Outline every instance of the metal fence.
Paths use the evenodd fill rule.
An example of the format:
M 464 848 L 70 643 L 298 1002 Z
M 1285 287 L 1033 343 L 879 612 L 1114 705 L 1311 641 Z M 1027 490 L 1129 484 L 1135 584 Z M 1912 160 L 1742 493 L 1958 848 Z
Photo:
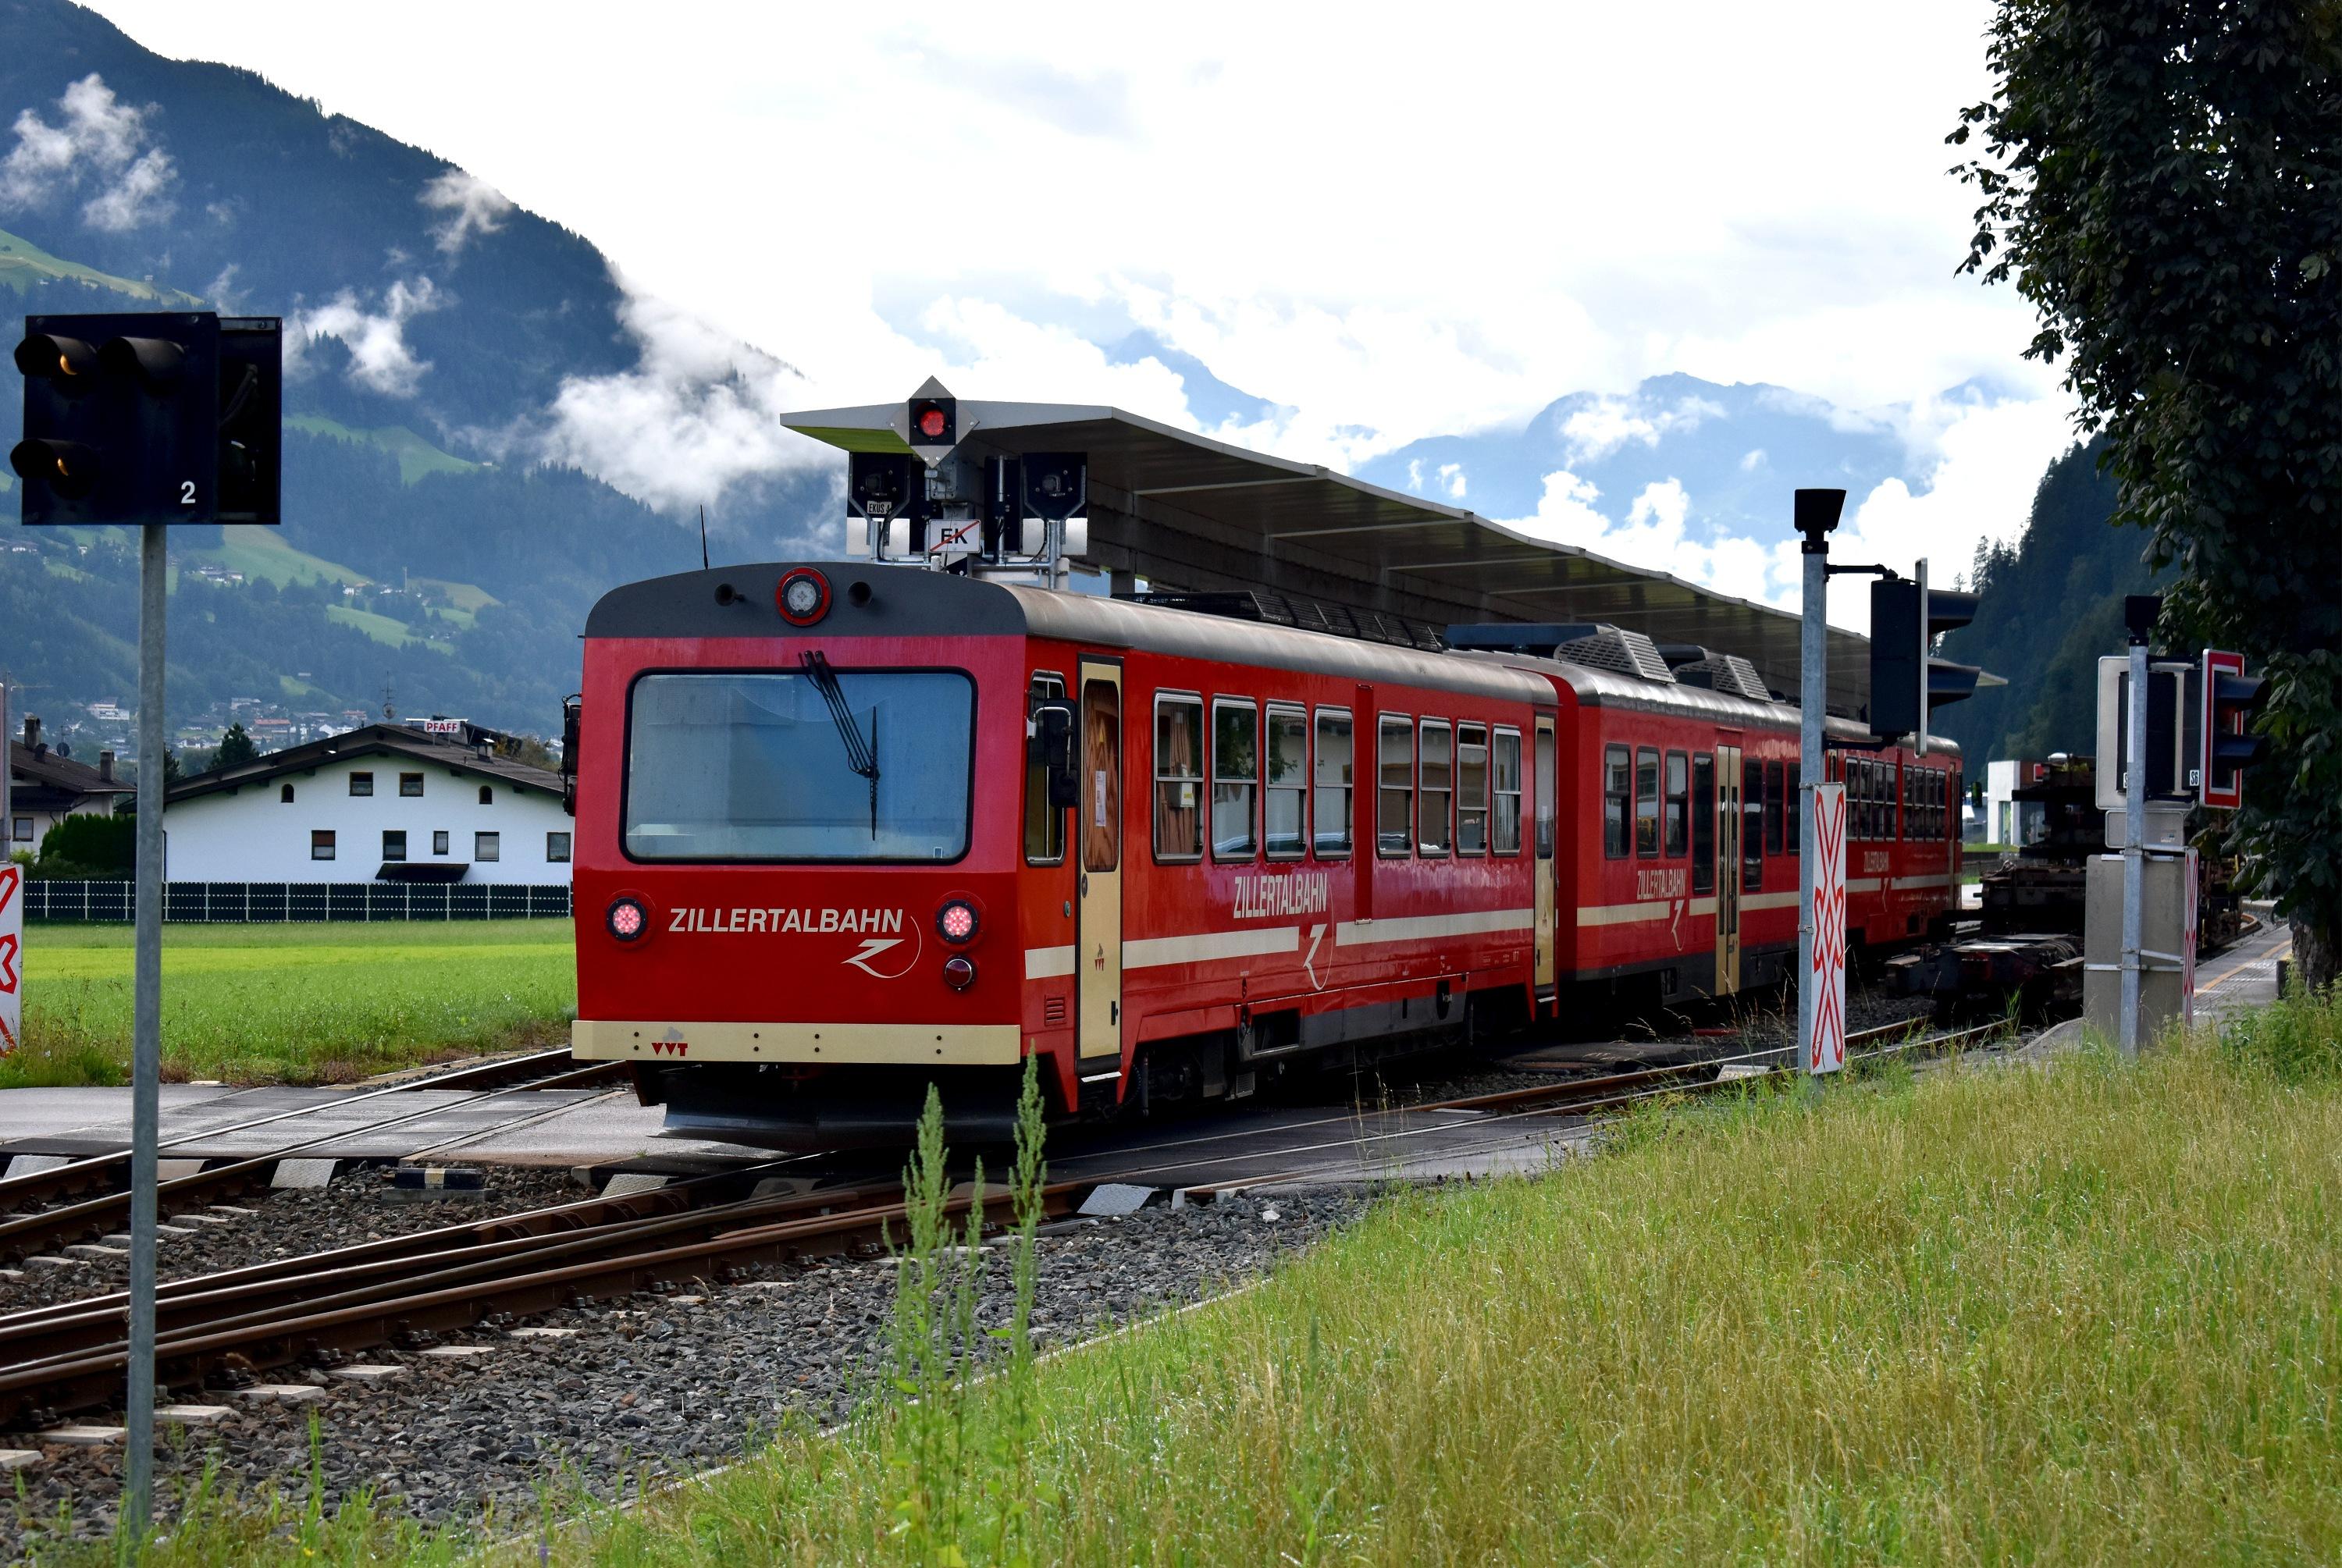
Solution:
M 163 918 L 169 923 L 254 924 L 481 920 L 567 917 L 571 912 L 570 887 L 564 885 L 439 884 L 173 882 L 165 884 Z M 126 881 L 29 880 L 24 884 L 27 919 L 71 923 L 129 923 L 135 915 L 134 884 Z

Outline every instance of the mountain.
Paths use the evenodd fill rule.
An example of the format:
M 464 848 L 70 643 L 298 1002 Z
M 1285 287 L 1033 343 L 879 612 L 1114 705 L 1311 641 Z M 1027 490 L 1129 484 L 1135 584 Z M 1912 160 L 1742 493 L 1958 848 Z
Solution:
M 1960 743 L 1968 757 L 2043 757 L 2058 751 L 2089 754 L 2096 746 L 2096 660 L 2124 648 L 2123 596 L 2156 591 L 2160 580 L 2146 564 L 2147 535 L 2140 528 L 2113 525 L 2115 482 L 2098 469 L 2101 443 L 2075 446 L 2051 465 L 2037 487 L 2025 531 L 2015 544 L 1980 549 L 1970 579 L 1981 598 L 1971 624 L 1945 636 L 1938 651 L 1944 658 L 1983 666 L 2008 681 L 1943 711 L 1937 728 Z
M 593 599 L 614 584 L 696 564 L 700 545 L 685 479 L 644 503 L 575 466 L 594 446 L 564 432 L 558 410 L 599 389 L 634 393 L 655 342 L 605 257 L 587 241 L 512 204 L 445 160 L 277 89 L 251 71 L 156 56 L 94 13 L 59 0 L 0 0 L 0 309 L 24 312 L 206 307 L 286 319 L 285 522 L 280 529 L 175 528 L 171 710 L 175 727 L 220 728 L 231 700 L 325 723 L 392 699 L 402 711 L 445 711 L 507 729 L 547 733 L 577 678 L 576 633 Z M 73 735 L 87 704 L 127 700 L 135 687 L 134 542 L 85 531 L 45 538 L 12 528 L 0 557 L 0 659 L 61 737 Z M 832 514 L 826 475 L 735 483 L 712 511 L 712 544 L 719 560 L 788 553 Z M 730 344 L 691 391 L 720 397 L 790 374 L 772 357 Z M 0 398 L 0 445 L 16 440 L 21 409 Z

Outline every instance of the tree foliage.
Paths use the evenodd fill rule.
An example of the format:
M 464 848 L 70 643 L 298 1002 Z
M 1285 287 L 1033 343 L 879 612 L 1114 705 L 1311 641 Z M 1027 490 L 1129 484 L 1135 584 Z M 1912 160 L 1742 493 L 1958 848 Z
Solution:
M 259 755 L 258 750 L 240 721 L 232 724 L 225 733 L 206 771 L 215 771 L 254 762 Z
M 1996 96 L 1964 112 L 1950 142 L 1982 150 L 1957 170 L 1982 196 L 1966 269 L 2014 284 L 2041 316 L 2029 355 L 2063 364 L 2086 431 L 2102 434 L 2117 491 L 2117 520 L 2152 531 L 2154 563 L 2176 564 L 2181 576 L 2167 604 L 2167 630 L 2243 650 L 2272 680 L 2261 724 L 2274 756 L 2251 774 L 2234 834 L 2294 929 L 2298 961 L 2313 984 L 2334 979 L 2342 925 L 2342 384 L 2335 268 L 2342 240 L 2342 5 L 2333 0 L 2001 0 L 1988 35 Z

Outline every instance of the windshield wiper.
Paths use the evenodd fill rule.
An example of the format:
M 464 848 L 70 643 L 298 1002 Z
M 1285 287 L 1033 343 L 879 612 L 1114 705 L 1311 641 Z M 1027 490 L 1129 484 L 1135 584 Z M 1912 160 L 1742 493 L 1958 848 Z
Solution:
M 872 840 L 876 842 L 878 823 L 877 800 L 879 768 L 876 754 L 876 710 L 872 713 L 871 734 L 866 743 L 849 708 L 837 678 L 822 651 L 809 650 L 801 654 L 801 662 L 824 699 L 846 752 L 850 769 L 868 781 Z

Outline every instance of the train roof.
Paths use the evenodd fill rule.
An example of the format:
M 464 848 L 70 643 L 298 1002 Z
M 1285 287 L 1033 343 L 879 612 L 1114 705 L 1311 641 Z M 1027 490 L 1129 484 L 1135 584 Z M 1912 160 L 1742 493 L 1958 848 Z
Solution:
M 761 564 L 688 572 L 623 585 L 606 594 L 588 614 L 586 637 L 821 636 L 1017 635 L 1126 647 L 1178 656 L 1234 661 L 1305 673 L 1358 677 L 1514 701 L 1552 703 L 1552 681 L 1566 684 L 1583 706 L 1669 714 L 1722 724 L 1795 729 L 1799 711 L 1790 704 L 1753 700 L 1705 687 L 1654 681 L 1532 655 L 1457 651 L 1438 653 L 1122 599 L 991 581 L 909 566 L 850 561 Z M 800 629 L 769 613 L 750 622 L 756 606 L 772 604 L 782 574 L 811 564 L 831 579 L 834 608 L 816 627 Z M 1825 723 L 1827 736 L 1841 743 L 1869 740 L 1864 727 L 1833 716 Z M 856 583 L 871 586 L 866 603 L 854 604 L 850 591 Z M 1957 755 L 1957 746 L 1937 736 L 1928 749 Z

